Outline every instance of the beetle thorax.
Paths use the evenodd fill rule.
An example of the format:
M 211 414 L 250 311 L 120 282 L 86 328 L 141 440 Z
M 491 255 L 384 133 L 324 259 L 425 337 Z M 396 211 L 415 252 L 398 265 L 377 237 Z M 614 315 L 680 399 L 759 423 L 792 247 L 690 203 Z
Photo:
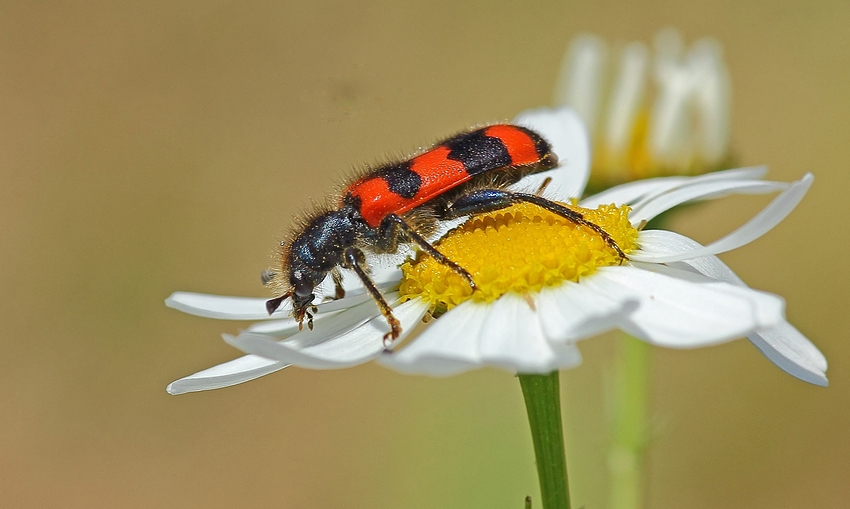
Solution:
M 315 217 L 307 223 L 301 233 L 295 238 L 290 246 L 289 267 L 289 282 L 293 291 L 293 296 L 300 296 L 303 300 L 313 294 L 313 290 L 322 282 L 330 271 L 342 263 L 345 250 L 356 243 L 356 219 L 347 206 L 343 208 L 323 213 Z

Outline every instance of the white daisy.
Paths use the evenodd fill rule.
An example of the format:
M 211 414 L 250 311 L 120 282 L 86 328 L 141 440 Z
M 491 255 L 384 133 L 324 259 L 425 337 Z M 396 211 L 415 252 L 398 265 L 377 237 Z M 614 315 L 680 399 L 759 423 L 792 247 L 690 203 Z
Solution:
M 604 188 L 621 182 L 661 175 L 696 174 L 719 169 L 730 160 L 731 90 L 729 75 L 719 43 L 711 38 L 700 39 L 686 49 L 678 30 L 664 29 L 657 34 L 651 48 L 646 43 L 635 41 L 613 47 L 597 36 L 585 35 L 574 38 L 565 54 L 555 95 L 555 104 L 570 106 L 579 112 L 590 132 L 593 143 L 592 188 Z
M 479 292 L 470 297 L 468 287 L 453 273 L 442 272 L 423 255 L 403 265 L 404 272 L 395 268 L 376 271 L 376 277 L 404 331 L 389 352 L 381 340 L 389 326 L 357 282 L 346 278 L 347 297 L 319 304 L 312 331 L 300 331 L 284 306 L 270 318 L 265 312 L 265 299 L 216 296 L 178 292 L 167 298 L 166 305 L 188 313 L 218 319 L 261 320 L 238 335 L 224 334 L 224 340 L 248 355 L 175 381 L 166 389 L 172 394 L 219 388 L 247 381 L 292 365 L 317 369 L 343 368 L 374 360 L 397 371 L 443 376 L 490 365 L 519 373 L 544 373 L 577 366 L 581 361 L 576 342 L 617 327 L 651 344 L 674 348 L 691 348 L 717 344 L 745 336 L 776 365 L 794 376 L 816 385 L 826 385 L 826 359 L 811 342 L 784 319 L 784 302 L 779 296 L 750 289 L 714 255 L 745 245 L 772 229 L 799 203 L 814 178 L 809 174 L 791 184 L 761 180 L 767 169 L 760 167 L 717 172 L 695 177 L 673 177 L 642 180 L 616 187 L 578 203 L 585 215 L 605 229 L 628 253 L 629 261 L 622 263 L 600 237 L 556 216 L 522 205 L 475 217 L 441 238 L 438 248 L 474 275 Z M 679 204 L 737 194 L 765 194 L 779 191 L 778 197 L 742 227 L 706 247 L 671 231 L 638 230 L 641 224 Z M 546 195 L 561 202 L 573 200 L 583 192 L 589 168 L 589 144 L 580 118 L 570 108 L 535 110 L 522 114 L 514 121 L 538 131 L 550 141 L 564 166 L 525 179 L 518 185 L 533 190 L 547 177 L 554 179 Z M 443 314 L 406 345 L 401 343 L 429 311 Z

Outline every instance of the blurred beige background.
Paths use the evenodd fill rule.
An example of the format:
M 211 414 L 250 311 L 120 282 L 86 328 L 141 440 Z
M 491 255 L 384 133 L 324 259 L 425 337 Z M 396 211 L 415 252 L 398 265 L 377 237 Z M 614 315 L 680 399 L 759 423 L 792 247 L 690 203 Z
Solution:
M 533 457 L 519 387 L 510 374 L 487 370 L 447 379 L 402 376 L 373 365 L 329 373 L 292 369 L 234 388 L 173 398 L 164 392 L 168 381 L 237 356 L 218 336 L 241 325 L 196 318 L 165 308 L 162 301 L 174 289 L 265 297 L 258 275 L 291 215 L 326 192 L 347 168 L 408 150 L 474 123 L 510 118 L 522 109 L 548 104 L 563 51 L 576 33 L 592 32 L 613 40 L 648 40 L 663 26 L 679 27 L 688 41 L 714 34 L 724 46 L 734 85 L 734 146 L 743 164 L 767 163 L 775 180 L 792 180 L 811 170 L 818 179 L 797 211 L 770 235 L 723 258 L 752 286 L 785 295 L 789 318 L 829 356 L 831 388 L 811 387 L 777 370 L 745 341 L 692 351 L 654 350 L 653 411 L 659 431 L 649 459 L 649 499 L 652 508 L 710 508 L 845 507 L 850 499 L 850 376 L 847 198 L 850 187 L 850 3 L 727 0 L 614 2 L 327 2 L 4 2 L 0 7 L 0 263 L 0 507 L 409 507 L 520 508 L 525 494 L 537 494 Z M 562 376 L 575 507 L 606 508 L 604 378 L 612 365 L 614 341 L 609 337 L 583 343 L 585 365 Z M 690 209 L 675 228 L 706 242 L 741 224 L 767 200 L 749 197 Z

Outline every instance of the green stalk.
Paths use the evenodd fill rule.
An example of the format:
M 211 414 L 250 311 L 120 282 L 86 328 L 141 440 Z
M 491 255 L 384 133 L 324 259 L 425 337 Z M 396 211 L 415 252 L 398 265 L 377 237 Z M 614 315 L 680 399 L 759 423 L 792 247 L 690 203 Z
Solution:
M 645 467 L 650 427 L 648 415 L 649 396 L 650 345 L 624 333 L 619 341 L 619 353 L 614 375 L 613 386 L 611 442 L 608 459 L 610 479 L 610 509 L 641 509 L 645 502 Z M 670 216 L 670 210 L 651 220 L 643 229 L 662 229 Z
M 610 480 L 610 509 L 640 509 L 644 502 L 644 476 L 645 452 L 647 447 L 648 425 L 647 413 L 649 389 L 649 369 L 650 345 L 625 334 L 620 341 L 620 353 L 614 379 L 614 391 L 612 440 L 608 461 Z
M 526 405 L 532 435 L 541 493 L 542 509 L 570 509 L 570 503 L 560 404 L 559 377 L 558 370 L 546 375 L 518 375 Z

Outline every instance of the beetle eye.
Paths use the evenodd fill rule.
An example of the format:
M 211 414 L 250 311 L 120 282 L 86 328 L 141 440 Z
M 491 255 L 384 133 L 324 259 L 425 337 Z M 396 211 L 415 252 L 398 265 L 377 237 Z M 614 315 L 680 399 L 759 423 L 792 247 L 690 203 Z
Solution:
M 294 294 L 299 297 L 303 298 L 306 297 L 311 296 L 313 292 L 313 288 L 310 284 L 305 281 L 298 281 L 294 288 Z

